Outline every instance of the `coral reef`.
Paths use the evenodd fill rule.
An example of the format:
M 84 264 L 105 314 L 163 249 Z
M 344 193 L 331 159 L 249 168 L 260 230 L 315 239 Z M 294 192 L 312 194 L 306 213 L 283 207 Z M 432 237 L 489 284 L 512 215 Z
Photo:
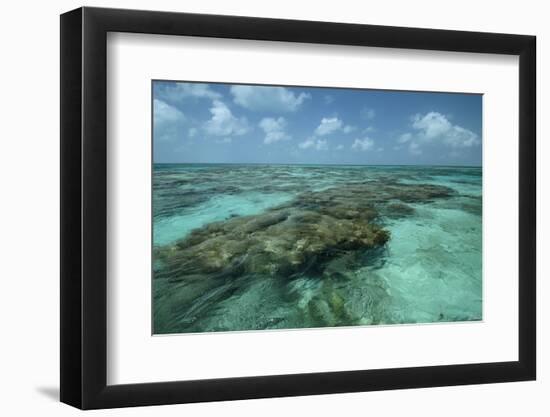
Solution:
M 352 317 L 348 311 L 335 283 L 348 279 L 360 263 L 361 254 L 383 247 L 390 238 L 390 234 L 379 220 L 381 213 L 390 218 L 411 215 L 415 210 L 406 204 L 426 202 L 453 195 L 453 191 L 447 187 L 424 184 L 402 184 L 382 179 L 330 188 L 322 191 L 305 191 L 292 200 L 258 215 L 231 217 L 224 221 L 211 223 L 193 231 L 185 238 L 170 245 L 154 248 L 155 308 L 155 334 L 190 330 L 202 310 L 210 308 L 218 301 L 226 299 L 239 288 L 243 280 L 249 277 L 287 282 L 299 276 L 313 275 L 322 280 L 320 293 L 308 302 L 303 311 L 310 322 L 320 326 L 347 325 L 358 322 L 360 318 Z

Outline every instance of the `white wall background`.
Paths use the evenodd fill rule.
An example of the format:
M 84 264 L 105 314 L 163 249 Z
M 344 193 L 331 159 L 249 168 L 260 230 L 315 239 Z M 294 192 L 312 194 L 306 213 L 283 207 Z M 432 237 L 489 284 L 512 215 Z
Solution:
M 2 334 L 0 345 L 0 410 L 3 415 L 77 415 L 77 410 L 57 402 L 58 390 L 59 220 L 59 151 L 59 14 L 82 5 L 79 1 L 61 0 L 54 2 L 7 2 L 3 5 L 1 23 L 0 106 L 1 122 L 0 181 L 3 197 L 0 207 L 0 238 L 1 252 L 0 274 L 3 284 L 0 290 L 0 319 Z M 550 34 L 544 2 L 533 0 L 513 1 L 465 1 L 444 3 L 439 0 L 396 1 L 376 2 L 341 0 L 334 2 L 283 0 L 264 2 L 251 0 L 151 1 L 144 0 L 98 1 L 88 0 L 88 6 L 115 7 L 319 20 L 390 25 L 533 34 L 538 36 L 538 55 L 539 221 L 538 225 L 539 379 L 535 382 L 291 398 L 99 411 L 93 415 L 165 416 L 186 414 L 201 416 L 227 415 L 237 416 L 314 414 L 318 416 L 349 415 L 420 415 L 424 416 L 513 415 L 546 416 L 550 411 L 550 404 L 547 398 L 550 387 L 550 362 L 547 358 L 550 341 L 550 304 L 542 302 L 550 295 L 550 286 L 546 278 L 550 273 L 550 265 L 547 254 L 550 249 L 550 221 L 542 213 L 550 211 L 550 193 L 543 189 L 550 176 L 550 167 L 542 163 L 550 160 L 550 148 L 543 141 L 549 130 L 549 123 L 543 118 L 550 93 L 550 83 L 543 73 L 550 74 Z

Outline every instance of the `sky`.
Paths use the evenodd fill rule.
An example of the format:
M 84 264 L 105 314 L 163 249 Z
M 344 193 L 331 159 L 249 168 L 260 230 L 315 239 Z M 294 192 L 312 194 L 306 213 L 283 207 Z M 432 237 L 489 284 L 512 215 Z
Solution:
M 449 165 L 480 166 L 482 159 L 482 95 L 336 88 L 274 86 L 162 81 L 153 81 L 153 159 L 155 163 L 234 163 L 394 165 Z

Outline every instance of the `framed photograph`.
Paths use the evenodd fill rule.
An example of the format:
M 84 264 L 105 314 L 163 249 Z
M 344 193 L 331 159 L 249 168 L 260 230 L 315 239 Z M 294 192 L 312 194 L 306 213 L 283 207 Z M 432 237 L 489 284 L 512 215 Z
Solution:
M 85 7 L 61 15 L 61 402 L 86 409 L 534 380 L 536 373 L 535 37 L 531 36 L 227 16 L 92 8 Z

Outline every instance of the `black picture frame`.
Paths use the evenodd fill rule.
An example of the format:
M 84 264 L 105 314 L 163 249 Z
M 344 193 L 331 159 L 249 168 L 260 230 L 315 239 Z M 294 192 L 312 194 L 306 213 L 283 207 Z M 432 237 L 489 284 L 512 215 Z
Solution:
M 83 7 L 61 15 L 61 310 L 61 401 L 82 409 L 89 409 L 290 396 L 534 380 L 536 376 L 536 73 L 536 38 L 531 36 L 304 21 Z M 517 55 L 519 59 L 519 305 L 519 361 L 334 372 L 117 385 L 107 385 L 107 303 L 107 178 L 106 41 L 108 32 L 120 32 L 345 45 Z

